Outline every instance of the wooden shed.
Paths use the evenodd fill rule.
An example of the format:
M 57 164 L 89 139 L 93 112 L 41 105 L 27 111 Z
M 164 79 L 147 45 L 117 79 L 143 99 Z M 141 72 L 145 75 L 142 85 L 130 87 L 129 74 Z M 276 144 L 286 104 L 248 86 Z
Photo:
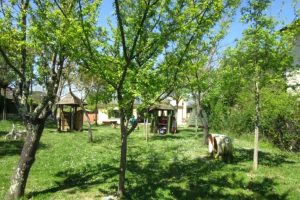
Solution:
M 82 130 L 83 126 L 83 110 L 78 108 L 80 108 L 80 104 L 85 105 L 87 104 L 83 102 L 77 97 L 73 94 L 69 93 L 56 104 L 59 106 L 58 125 L 58 130 L 61 131 L 65 131 Z
M 161 129 L 166 129 L 166 133 L 169 133 L 171 129 L 173 117 L 175 112 L 175 108 L 169 104 L 164 102 L 162 103 L 160 103 L 151 107 L 150 107 L 149 111 L 151 115 L 152 120 L 151 121 L 151 132 L 154 133 L 160 132 Z

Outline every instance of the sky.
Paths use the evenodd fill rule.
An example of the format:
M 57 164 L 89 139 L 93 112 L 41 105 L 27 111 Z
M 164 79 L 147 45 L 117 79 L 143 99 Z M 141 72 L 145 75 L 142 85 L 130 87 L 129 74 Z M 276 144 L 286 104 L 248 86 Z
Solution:
M 300 9 L 300 0 L 273 0 L 273 2 L 271 6 L 267 12 L 268 14 L 269 15 L 274 17 L 281 22 L 278 28 L 279 29 L 280 29 L 290 23 L 295 19 L 295 15 L 293 7 L 294 3 L 296 8 Z M 239 19 L 240 19 L 241 15 L 240 14 L 240 10 L 239 8 L 236 15 L 228 33 L 223 42 L 223 48 L 234 45 L 234 41 L 237 39 L 241 38 L 243 30 L 247 27 L 241 23 Z M 108 17 L 112 17 L 113 13 L 113 11 L 112 0 L 103 0 L 103 1 L 100 12 L 99 24 L 104 26 L 108 28 L 107 26 L 106 19 Z M 244 2 L 244 0 L 240 1 Z M 298 3 L 294 2 L 298 1 Z M 242 5 L 244 5 L 243 2 Z
M 293 5 L 295 1 L 293 0 L 274 0 L 272 4 L 266 13 L 270 16 L 274 17 L 276 19 L 280 22 L 278 26 L 278 30 L 287 25 L 291 23 L 295 18 L 295 14 L 294 10 Z M 241 23 L 240 20 L 241 15 L 239 10 L 238 10 L 233 22 L 228 33 L 228 34 L 224 40 L 224 45 L 228 46 L 233 45 L 235 40 L 241 38 L 243 30 L 245 30 L 246 26 Z M 294 6 L 298 9 L 300 9 L 300 1 Z

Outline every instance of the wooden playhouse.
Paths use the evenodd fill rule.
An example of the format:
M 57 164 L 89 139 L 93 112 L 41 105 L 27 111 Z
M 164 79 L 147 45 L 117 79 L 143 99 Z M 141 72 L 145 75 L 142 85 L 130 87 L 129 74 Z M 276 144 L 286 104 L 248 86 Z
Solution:
M 83 102 L 77 97 L 73 94 L 69 93 L 56 104 L 59 106 L 58 118 L 57 116 L 58 122 L 58 130 L 61 131 L 68 131 L 79 130 L 79 131 L 83 129 L 83 110 L 79 107 L 82 107 L 79 105 L 85 105 L 87 104 Z

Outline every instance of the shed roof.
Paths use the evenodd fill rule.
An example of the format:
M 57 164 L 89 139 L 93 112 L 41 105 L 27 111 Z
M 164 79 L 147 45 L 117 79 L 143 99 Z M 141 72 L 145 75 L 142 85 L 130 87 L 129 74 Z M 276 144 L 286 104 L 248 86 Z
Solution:
M 162 103 L 157 104 L 150 107 L 150 111 L 155 110 L 175 110 L 175 109 L 172 105 L 165 103 L 162 102 Z
M 61 99 L 57 104 L 60 105 L 78 106 L 80 106 L 81 101 L 84 104 L 82 105 L 87 105 L 87 103 L 83 102 L 77 97 L 72 93 L 72 94 L 70 93 L 68 94 Z

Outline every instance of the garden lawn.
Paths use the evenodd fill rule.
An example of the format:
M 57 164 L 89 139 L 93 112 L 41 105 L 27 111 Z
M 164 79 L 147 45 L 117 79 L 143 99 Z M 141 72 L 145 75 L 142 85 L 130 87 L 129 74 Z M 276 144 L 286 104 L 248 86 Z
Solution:
M 241 137 L 233 136 L 235 149 L 233 163 L 227 163 L 207 157 L 207 149 L 202 143 L 202 134 L 190 129 L 179 128 L 180 132 L 175 135 L 155 135 L 151 134 L 148 142 L 146 143 L 142 128 L 132 133 L 128 140 L 128 148 L 126 180 L 126 199 L 253 199 L 300 199 L 300 158 L 299 154 L 284 152 L 274 147 L 266 141 L 260 141 L 259 164 L 258 172 L 254 173 L 251 171 L 252 163 L 252 150 L 253 138 L 250 134 Z M 42 137 L 36 160 L 31 170 L 26 189 L 26 198 L 39 199 L 101 199 L 101 197 L 115 194 L 118 184 L 118 176 L 120 136 L 120 130 L 102 126 L 94 126 L 93 131 L 95 143 L 88 143 L 87 131 L 79 132 L 59 133 L 54 129 L 46 128 Z M 4 136 L 11 127 L 11 122 L 0 122 L 0 199 L 4 198 L 5 193 L 9 187 L 9 180 L 17 163 L 22 145 L 21 141 L 5 141 Z

